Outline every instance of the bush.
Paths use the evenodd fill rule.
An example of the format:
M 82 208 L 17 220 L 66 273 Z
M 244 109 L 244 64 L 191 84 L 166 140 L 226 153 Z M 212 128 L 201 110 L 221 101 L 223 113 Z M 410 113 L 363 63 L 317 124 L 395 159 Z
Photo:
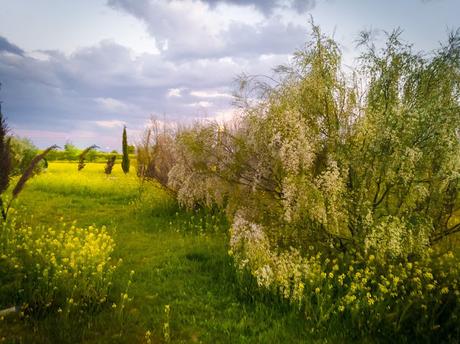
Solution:
M 166 128 L 166 124 L 163 124 L 163 130 L 160 130 L 160 123 L 157 121 L 152 119 L 150 127 L 146 129 L 146 131 L 140 143 L 137 147 L 137 176 L 143 180 L 155 180 L 162 186 L 165 188 L 169 188 L 169 174 L 176 161 L 176 155 L 174 142 L 175 138 L 175 131 L 171 128 Z
M 19 175 L 23 173 L 30 164 L 33 158 L 39 153 L 39 149 L 27 138 L 20 138 L 13 136 L 10 139 L 10 144 L 12 163 L 12 175 Z M 45 164 L 43 161 L 37 165 L 34 172 L 37 173 L 41 171 L 45 168 Z
M 430 55 L 413 52 L 411 47 L 402 43 L 398 30 L 390 34 L 382 50 L 377 50 L 367 34 L 362 34 L 360 65 L 350 74 L 342 70 L 341 53 L 336 43 L 313 25 L 313 37 L 304 50 L 295 53 L 292 65 L 277 68 L 279 82 L 274 85 L 252 83 L 250 78 L 242 78 L 241 93 L 242 118 L 231 125 L 197 125 L 175 136 L 175 163 L 168 173 L 168 184 L 176 193 L 180 204 L 190 208 L 200 205 L 216 205 L 226 210 L 233 225 L 230 235 L 231 252 L 238 270 L 255 278 L 259 286 L 275 292 L 304 309 L 308 321 L 315 323 L 314 329 L 323 329 L 335 318 L 349 325 L 349 334 L 359 336 L 374 333 L 390 338 L 395 333 L 431 338 L 435 330 L 445 340 L 456 340 L 459 311 L 458 260 L 438 246 L 460 230 L 455 214 L 459 211 L 460 155 L 460 37 L 458 33 L 449 37 L 448 43 Z M 257 103 L 250 90 L 259 90 Z
M 176 136 L 176 162 L 169 172 L 168 183 L 177 193 L 180 202 L 185 205 L 216 203 L 227 209 L 232 217 L 238 209 L 244 209 L 247 220 L 263 225 L 271 244 L 282 248 L 332 245 L 343 250 L 350 248 L 366 251 L 379 249 L 379 255 L 393 257 L 424 253 L 425 248 L 460 230 L 460 224 L 452 221 L 458 206 L 458 189 L 460 178 L 460 140 L 459 95 L 460 37 L 454 36 L 447 45 L 430 57 L 415 53 L 400 42 L 398 32 L 391 34 L 383 51 L 378 53 L 369 42 L 361 60 L 361 67 L 350 80 L 341 69 L 341 53 L 333 40 L 322 35 L 317 27 L 313 27 L 314 37 L 305 50 L 295 54 L 294 65 L 281 69 L 280 83 L 274 88 L 266 88 L 258 105 L 247 107 L 241 121 L 233 128 L 211 125 L 197 126 Z M 357 87 L 357 79 L 367 82 L 364 91 Z
M 272 292 L 291 303 L 304 313 L 311 329 L 318 334 L 346 334 L 350 337 L 361 338 L 377 336 L 393 342 L 395 334 L 403 342 L 405 337 L 415 341 L 436 341 L 441 338 L 451 343 L 459 339 L 460 303 L 460 259 L 451 252 L 441 254 L 437 251 L 431 250 L 423 257 L 390 261 L 382 261 L 372 254 L 364 256 L 357 252 L 349 252 L 331 256 L 326 252 L 318 252 L 312 247 L 302 253 L 292 247 L 289 251 L 276 252 L 270 249 L 269 242 L 262 227 L 237 216 L 231 232 L 230 253 L 234 258 L 239 273 L 255 279 L 259 287 Z M 243 283 L 250 285 L 252 281 L 244 282 L 243 278 Z
M 75 222 L 70 224 L 60 221 L 55 228 L 33 227 L 18 222 L 16 216 L 11 216 L 9 220 L 3 223 L 0 235 L 0 266 L 2 266 L 2 281 L 5 276 L 15 276 L 13 287 L 7 294 L 11 299 L 2 299 L 4 306 L 13 303 L 21 306 L 29 313 L 42 315 L 48 312 L 73 312 L 79 310 L 94 310 L 106 303 L 112 280 L 112 276 L 116 268 L 111 261 L 111 257 L 115 244 L 105 227 L 98 228 L 91 226 L 84 228 L 77 227 Z

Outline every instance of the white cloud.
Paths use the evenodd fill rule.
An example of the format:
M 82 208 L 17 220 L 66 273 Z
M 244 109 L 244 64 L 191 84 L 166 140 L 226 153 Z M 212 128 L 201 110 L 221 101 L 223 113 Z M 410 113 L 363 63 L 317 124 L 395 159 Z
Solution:
M 109 129 L 122 127 L 127 124 L 126 123 L 126 122 L 118 120 L 108 120 L 106 121 L 94 121 L 95 124 L 101 127 L 106 128 L 111 128 Z
M 167 97 L 179 97 L 183 96 L 181 94 L 181 89 L 179 88 L 172 88 L 168 90 Z
M 230 98 L 234 97 L 230 94 L 212 90 L 198 90 L 196 91 L 191 91 L 190 94 L 191 96 L 201 98 Z

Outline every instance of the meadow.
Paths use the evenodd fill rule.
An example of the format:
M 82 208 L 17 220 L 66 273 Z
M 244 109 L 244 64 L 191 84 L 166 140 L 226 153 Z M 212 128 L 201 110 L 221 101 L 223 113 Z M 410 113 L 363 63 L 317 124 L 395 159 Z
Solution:
M 297 51 L 291 65 L 275 70 L 280 82 L 274 87 L 243 76 L 235 101 L 241 108 L 241 116 L 228 123 L 200 122 L 186 127 L 168 126 L 152 120 L 131 158 L 131 172 L 126 127 L 122 134 L 123 160 L 113 168 L 117 155 L 106 156 L 107 165 L 100 163 L 94 145 L 80 151 L 67 145 L 57 156 L 78 158 L 79 162 L 44 161 L 48 153 L 56 153 L 55 145 L 12 164 L 10 156 L 27 142 L 11 145 L 5 121 L 0 118 L 0 205 L 2 219 L 0 235 L 0 338 L 7 342 L 35 343 L 139 343 L 305 343 L 356 342 L 375 343 L 458 343 L 460 339 L 460 197 L 460 116 L 460 33 L 451 34 L 446 45 L 426 56 L 400 41 L 400 30 L 388 33 L 385 45 L 379 50 L 365 33 L 360 44 L 363 52 L 353 77 L 344 72 L 339 45 L 312 23 L 312 38 L 303 50 Z M 85 165 L 87 154 L 93 153 L 94 161 Z M 252 92 L 259 92 L 255 104 L 250 101 Z
M 232 261 L 228 254 L 228 225 L 224 217 L 217 212 L 205 211 L 186 212 L 161 188 L 152 183 L 146 183 L 141 187 L 134 172 L 125 175 L 117 164 L 111 176 L 103 174 L 104 164 L 90 163 L 81 171 L 77 171 L 77 162 L 52 162 L 46 171 L 31 179 L 15 205 L 15 216 L 32 226 L 55 226 L 61 222 L 76 222 L 78 226 L 106 227 L 116 244 L 111 258 L 118 263 L 107 299 L 98 309 L 67 315 L 63 312 L 50 311 L 37 315 L 22 312 L 3 317 L 0 323 L 0 340 L 9 343 L 73 343 L 77 342 L 100 343 L 170 342 L 177 343 L 256 343 L 303 342 L 312 337 L 297 311 L 268 295 L 250 294 L 239 287 Z M 12 306 L 11 299 L 1 297 L 0 309 Z M 128 296 L 125 309 L 120 310 L 120 302 L 125 292 Z M 7 292 L 8 284 L 2 283 L 2 295 L 11 295 L 15 290 Z

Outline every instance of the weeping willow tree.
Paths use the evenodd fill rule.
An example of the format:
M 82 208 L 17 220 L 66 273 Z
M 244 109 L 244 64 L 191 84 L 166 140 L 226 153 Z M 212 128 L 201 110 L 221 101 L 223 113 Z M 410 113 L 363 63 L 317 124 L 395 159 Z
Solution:
M 401 42 L 399 30 L 389 33 L 384 47 L 377 49 L 366 33 L 361 36 L 359 65 L 352 73 L 343 71 L 341 51 L 334 40 L 323 35 L 318 27 L 313 26 L 313 36 L 302 51 L 295 53 L 292 65 L 277 68 L 277 83 L 271 85 L 250 83 L 246 78 L 242 83 L 242 94 L 256 88 L 261 96 L 257 104 L 248 105 L 247 97 L 239 99 L 243 107 L 243 117 L 230 128 L 217 125 L 197 126 L 180 134 L 176 139 L 176 162 L 169 174 L 169 184 L 176 191 L 180 201 L 187 206 L 216 203 L 226 208 L 232 218 L 236 214 L 249 222 L 262 226 L 273 247 L 281 248 L 296 247 L 302 251 L 311 245 L 337 249 L 377 250 L 380 256 L 419 254 L 428 246 L 460 230 L 460 224 L 453 219 L 458 207 L 458 193 L 460 170 L 460 34 L 453 32 L 445 45 L 428 55 L 414 52 L 410 46 Z

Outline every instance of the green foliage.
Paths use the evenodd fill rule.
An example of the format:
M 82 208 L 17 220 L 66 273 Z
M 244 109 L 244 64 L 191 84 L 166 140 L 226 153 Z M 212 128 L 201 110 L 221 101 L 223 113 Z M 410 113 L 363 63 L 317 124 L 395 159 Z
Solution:
M 457 202 L 460 171 L 459 66 L 459 38 L 452 38 L 447 45 L 429 56 L 411 52 L 411 48 L 400 43 L 398 31 L 389 35 L 386 46 L 379 53 L 369 42 L 364 42 L 365 50 L 361 58 L 361 67 L 349 78 L 341 69 L 341 54 L 334 40 L 324 36 L 314 25 L 312 40 L 303 51 L 297 52 L 292 66 L 280 68 L 280 82 L 274 87 L 266 87 L 258 104 L 244 108 L 245 115 L 233 128 L 214 125 L 197 126 L 177 136 L 177 163 L 169 173 L 171 187 L 177 191 L 179 201 L 191 208 L 196 203 L 225 205 L 232 215 L 238 209 L 245 209 L 250 220 L 267 226 L 270 239 L 276 245 L 302 247 L 333 244 L 340 249 L 376 250 L 377 246 L 383 255 L 400 256 L 422 253 L 427 246 L 460 229 L 459 225 L 451 221 L 458 206 Z M 366 84 L 363 90 L 358 87 L 358 81 Z M 292 229 L 282 231 L 286 226 Z
M 457 325 L 460 317 L 460 285 L 458 280 L 460 259 L 451 252 L 441 254 L 437 251 L 429 250 L 425 256 L 416 258 L 382 261 L 373 255 L 363 256 L 358 252 L 341 253 L 332 256 L 326 252 L 319 252 L 312 246 L 302 253 L 292 247 L 289 251 L 276 252 L 270 249 L 269 241 L 262 227 L 237 216 L 231 230 L 230 253 L 234 258 L 237 268 L 243 276 L 243 285 L 251 285 L 251 280 L 245 281 L 248 276 L 255 279 L 258 287 L 272 292 L 302 311 L 305 315 L 308 327 L 319 334 L 327 334 L 337 330 L 342 331 L 351 338 L 362 339 L 369 335 L 387 341 L 396 336 L 403 341 L 409 339 L 416 342 L 430 342 L 438 340 L 453 342 L 460 336 Z
M 67 142 L 64 146 L 64 156 L 65 160 L 73 161 L 78 159 L 79 153 L 80 155 L 80 150 L 74 145 L 70 142 Z
M 20 138 L 13 136 L 10 139 L 11 152 L 13 169 L 12 170 L 12 175 L 19 175 L 23 173 L 30 164 L 33 158 L 39 153 L 39 149 L 27 138 Z M 45 163 L 39 164 L 34 172 L 35 173 L 39 172 L 45 168 Z
M 122 154 L 123 152 L 122 161 L 122 168 L 124 172 L 124 173 L 128 173 L 130 168 L 129 152 L 128 147 L 127 139 L 126 126 L 123 128 L 122 143 Z
M 116 267 L 111 262 L 111 254 L 114 248 L 114 242 L 104 227 L 99 229 L 92 226 L 85 228 L 78 228 L 75 223 L 67 224 L 61 220 L 57 228 L 33 227 L 21 223 L 13 216 L 3 224 L 0 234 L 0 264 L 5 275 L 12 274 L 16 276 L 15 292 L 7 302 L 14 302 L 18 305 L 22 305 L 23 312 L 42 316 L 47 312 L 76 312 L 81 309 L 85 311 L 93 307 L 98 307 L 106 302 L 113 273 Z
M 135 154 L 135 146 L 133 145 L 128 145 L 128 154 Z
M 314 279 L 328 272 L 310 265 L 312 257 L 320 255 L 319 266 L 339 257 L 344 269 L 351 268 L 373 269 L 374 264 L 381 275 L 395 274 L 392 267 L 410 262 L 430 271 L 439 263 L 428 248 L 433 247 L 437 256 L 444 247 L 435 245 L 460 231 L 460 223 L 454 216 L 459 211 L 460 149 L 460 34 L 453 34 L 446 45 L 429 55 L 413 52 L 410 46 L 401 43 L 398 31 L 389 34 L 383 49 L 377 50 L 365 33 L 360 46 L 363 50 L 358 67 L 350 74 L 342 70 L 341 53 L 336 43 L 313 26 L 313 37 L 304 50 L 295 53 L 292 65 L 278 68 L 278 82 L 274 85 L 255 83 L 249 78 L 243 78 L 239 103 L 242 107 L 243 116 L 231 125 L 197 125 L 176 135 L 175 162 L 168 175 L 169 186 L 176 191 L 179 202 L 189 208 L 216 205 L 226 210 L 232 223 L 230 241 L 236 266 L 242 273 L 249 272 L 259 283 L 304 308 L 307 314 L 324 314 L 323 305 L 308 299 L 316 288 L 331 290 L 319 296 L 331 298 L 324 306 L 331 311 L 333 305 L 341 305 L 342 297 L 331 280 L 318 287 Z M 458 282 L 455 276 L 457 259 L 438 270 L 436 278 L 439 285 L 428 290 L 411 284 L 417 275 L 398 271 L 398 277 L 406 288 L 391 295 L 380 295 L 382 303 L 355 314 L 350 330 L 363 335 L 366 331 L 377 330 L 384 307 L 394 302 L 392 311 L 398 320 L 385 323 L 387 333 L 399 333 L 401 324 L 414 330 L 405 334 L 431 338 L 427 326 L 445 322 L 442 337 L 449 341 L 449 332 L 458 317 Z M 380 275 L 370 276 L 364 293 L 356 296 L 357 303 L 366 303 L 367 292 L 372 296 Z M 421 307 L 429 312 L 423 320 L 418 317 Z M 260 92 L 258 102 L 249 101 L 255 97 L 254 89 Z M 327 322 L 329 318 L 320 316 L 321 322 Z M 344 285 L 342 291 L 354 288 Z M 365 259 L 375 257 L 372 264 Z

